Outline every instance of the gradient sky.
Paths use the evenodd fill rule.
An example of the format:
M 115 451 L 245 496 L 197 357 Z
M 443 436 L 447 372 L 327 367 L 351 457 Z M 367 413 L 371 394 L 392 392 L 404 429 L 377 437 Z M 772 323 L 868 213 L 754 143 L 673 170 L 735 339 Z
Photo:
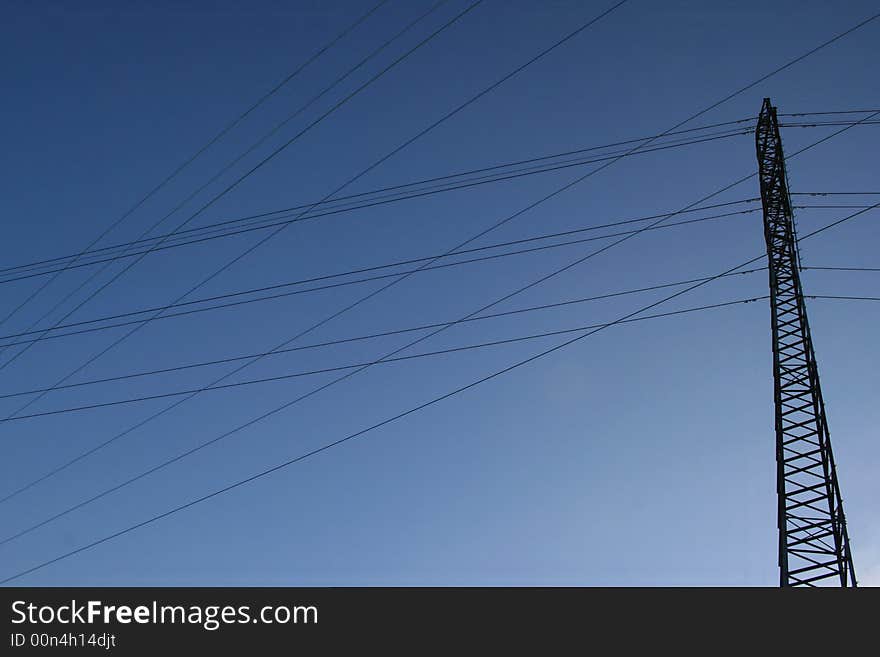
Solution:
M 776 585 L 775 472 L 769 310 L 762 302 L 615 327 L 332 450 L 17 580 L 22 585 Z M 169 173 L 373 4 L 349 1 L 108 3 L 13 2 L 5 2 L 0 54 L 3 95 L 0 263 L 10 266 L 76 251 L 85 246 Z M 346 190 L 351 192 L 660 133 L 877 11 L 873 2 L 633 0 L 390 159 Z M 194 226 L 317 200 L 613 2 L 487 0 L 192 221 Z M 561 342 L 559 337 L 375 367 L 1 548 L 1 579 L 400 412 Z M 578 168 L 348 213 L 292 226 L 198 291 L 204 296 L 443 252 L 586 172 Z M 880 303 L 815 300 L 809 310 L 860 583 L 880 583 L 880 456 L 876 342 Z M 754 139 L 742 136 L 624 160 L 478 240 L 481 245 L 679 209 L 755 170 Z M 322 375 L 203 394 L 0 507 L 3 538 L 337 377 Z M 71 379 L 82 380 L 266 350 L 381 285 L 373 283 L 152 323 Z M 764 251 L 760 212 L 638 236 L 499 306 L 509 309 L 719 273 Z M 597 248 L 598 242 L 416 275 L 303 338 L 315 342 L 458 318 Z M 132 240 L 279 121 L 433 3 L 391 0 L 122 223 L 102 244 Z M 690 127 L 755 116 L 768 95 L 783 113 L 878 108 L 878 20 L 685 126 Z M 4 495 L 169 404 L 162 400 L 2 424 L 0 474 Z M 150 255 L 71 318 L 81 320 L 166 303 L 259 240 L 262 232 Z M 855 128 L 789 162 L 792 191 L 879 191 L 876 162 L 880 132 L 877 125 Z M 669 293 L 661 291 L 457 327 L 410 350 L 416 352 L 612 320 Z M 40 343 L 0 373 L 2 393 L 50 385 L 122 334 L 116 329 Z M 873 211 L 804 243 L 801 260 L 806 265 L 879 267 L 880 216 Z M 222 178 L 226 184 L 469 3 L 451 0 Z M 203 385 L 232 368 L 227 366 L 54 393 L 30 407 L 39 411 Z M 265 359 L 235 377 L 241 380 L 374 359 L 412 339 L 406 335 Z M 657 308 L 656 312 L 767 294 L 766 273 L 715 282 Z M 805 271 L 807 293 L 879 295 L 880 274 Z M 24 330 L 94 270 L 67 272 L 0 328 L 3 335 Z M 845 209 L 810 209 L 796 214 L 801 235 L 852 211 Z M 792 153 L 836 128 L 783 128 L 786 151 Z M 43 281 L 34 279 L 1 286 L 4 315 Z M 224 187 L 217 183 L 167 221 L 170 230 Z M 760 195 L 753 179 L 712 200 L 721 203 Z M 4 418 L 22 404 L 18 398 L 0 400 Z M 864 203 L 832 197 L 811 203 Z

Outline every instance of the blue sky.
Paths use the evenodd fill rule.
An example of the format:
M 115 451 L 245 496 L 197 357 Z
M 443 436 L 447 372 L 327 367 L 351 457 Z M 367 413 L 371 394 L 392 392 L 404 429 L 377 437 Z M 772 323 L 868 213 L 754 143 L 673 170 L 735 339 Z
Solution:
M 24 585 L 773 585 L 777 582 L 774 451 L 769 308 L 762 302 L 616 327 L 303 462 L 19 579 Z M 241 112 L 368 9 L 370 2 L 153 3 L 139 8 L 108 3 L 10 3 L 0 39 L 4 101 L 0 257 L 8 267 L 80 250 Z M 349 193 L 662 132 L 877 11 L 871 2 L 630 2 L 356 181 Z M 318 200 L 427 126 L 613 3 L 486 1 L 327 118 L 191 222 L 195 226 Z M 374 367 L 152 475 L 0 548 L 5 577 L 390 417 L 561 342 L 559 337 Z M 197 291 L 206 296 L 443 252 L 588 171 L 576 168 L 327 217 L 288 228 Z M 880 538 L 875 344 L 880 303 L 815 300 L 809 309 L 858 573 L 863 584 L 880 583 Z M 754 141 L 747 135 L 622 160 L 476 241 L 479 246 L 682 208 L 755 170 Z M 334 373 L 202 394 L 0 507 L 4 538 L 336 378 Z M 72 382 L 267 350 L 382 285 L 376 282 L 152 323 L 77 374 Z M 764 251 L 760 212 L 637 236 L 498 306 L 505 310 L 715 274 Z M 456 319 L 606 244 L 600 241 L 413 276 L 302 339 L 316 342 Z M 133 240 L 230 160 L 433 3 L 390 0 L 116 228 L 102 245 Z M 784 113 L 880 108 L 876 78 L 877 20 L 684 127 L 755 117 L 765 95 Z M 159 400 L 1 424 L 3 495 L 169 405 Z M 70 318 L 83 320 L 169 302 L 265 236 L 259 232 L 149 255 Z M 880 135 L 876 125 L 853 128 L 788 163 L 793 191 L 879 191 L 874 158 Z M 405 352 L 412 353 L 612 320 L 666 295 L 663 290 L 455 327 Z M 241 174 L 469 3 L 451 0 L 169 219 L 170 230 Z M 116 329 L 39 343 L 0 372 L 2 393 L 50 385 L 124 333 Z M 51 393 L 30 407 L 35 412 L 201 386 L 232 368 L 225 366 Z M 804 243 L 801 258 L 806 265 L 877 267 L 878 215 L 873 211 Z M 233 381 L 376 359 L 413 338 L 397 336 L 263 359 Z M 766 294 L 766 273 L 716 281 L 656 309 L 673 310 Z M 86 268 L 67 272 L 0 328 L 2 335 L 21 332 L 93 272 Z M 805 271 L 807 293 L 877 295 L 880 274 Z M 852 211 L 845 209 L 803 209 L 796 214 L 801 235 Z M 0 300 L 8 313 L 43 281 L 34 279 L 2 285 Z M 783 128 L 789 154 L 837 128 Z M 759 196 L 751 180 L 711 200 L 720 203 Z M 4 418 L 24 402 L 0 398 Z

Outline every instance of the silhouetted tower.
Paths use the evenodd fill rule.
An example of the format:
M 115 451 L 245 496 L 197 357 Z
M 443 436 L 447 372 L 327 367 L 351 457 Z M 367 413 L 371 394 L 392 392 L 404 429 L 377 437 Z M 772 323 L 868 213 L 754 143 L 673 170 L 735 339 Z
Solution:
M 756 128 L 757 153 L 769 271 L 773 353 L 778 508 L 780 586 L 785 587 L 822 585 L 856 586 L 856 582 L 840 492 L 799 273 L 800 262 L 776 109 L 765 98 Z

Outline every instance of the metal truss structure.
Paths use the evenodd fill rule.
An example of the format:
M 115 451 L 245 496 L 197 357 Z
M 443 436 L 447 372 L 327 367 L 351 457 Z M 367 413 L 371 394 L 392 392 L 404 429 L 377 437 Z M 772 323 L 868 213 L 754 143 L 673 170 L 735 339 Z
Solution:
M 835 467 L 817 367 L 799 273 L 799 255 L 776 108 L 765 98 L 756 128 L 756 142 L 769 272 L 773 354 L 778 511 L 780 585 L 784 587 L 828 585 L 855 586 L 856 582 L 839 485 Z

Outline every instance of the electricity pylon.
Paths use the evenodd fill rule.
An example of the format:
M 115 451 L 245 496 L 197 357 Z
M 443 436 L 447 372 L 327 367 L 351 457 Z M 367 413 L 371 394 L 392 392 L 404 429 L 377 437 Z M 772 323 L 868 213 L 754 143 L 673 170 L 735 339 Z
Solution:
M 756 129 L 756 141 L 769 273 L 773 353 L 778 509 L 780 583 L 781 587 L 827 585 L 857 586 L 819 378 L 799 273 L 800 262 L 777 114 L 769 99 L 764 99 Z

